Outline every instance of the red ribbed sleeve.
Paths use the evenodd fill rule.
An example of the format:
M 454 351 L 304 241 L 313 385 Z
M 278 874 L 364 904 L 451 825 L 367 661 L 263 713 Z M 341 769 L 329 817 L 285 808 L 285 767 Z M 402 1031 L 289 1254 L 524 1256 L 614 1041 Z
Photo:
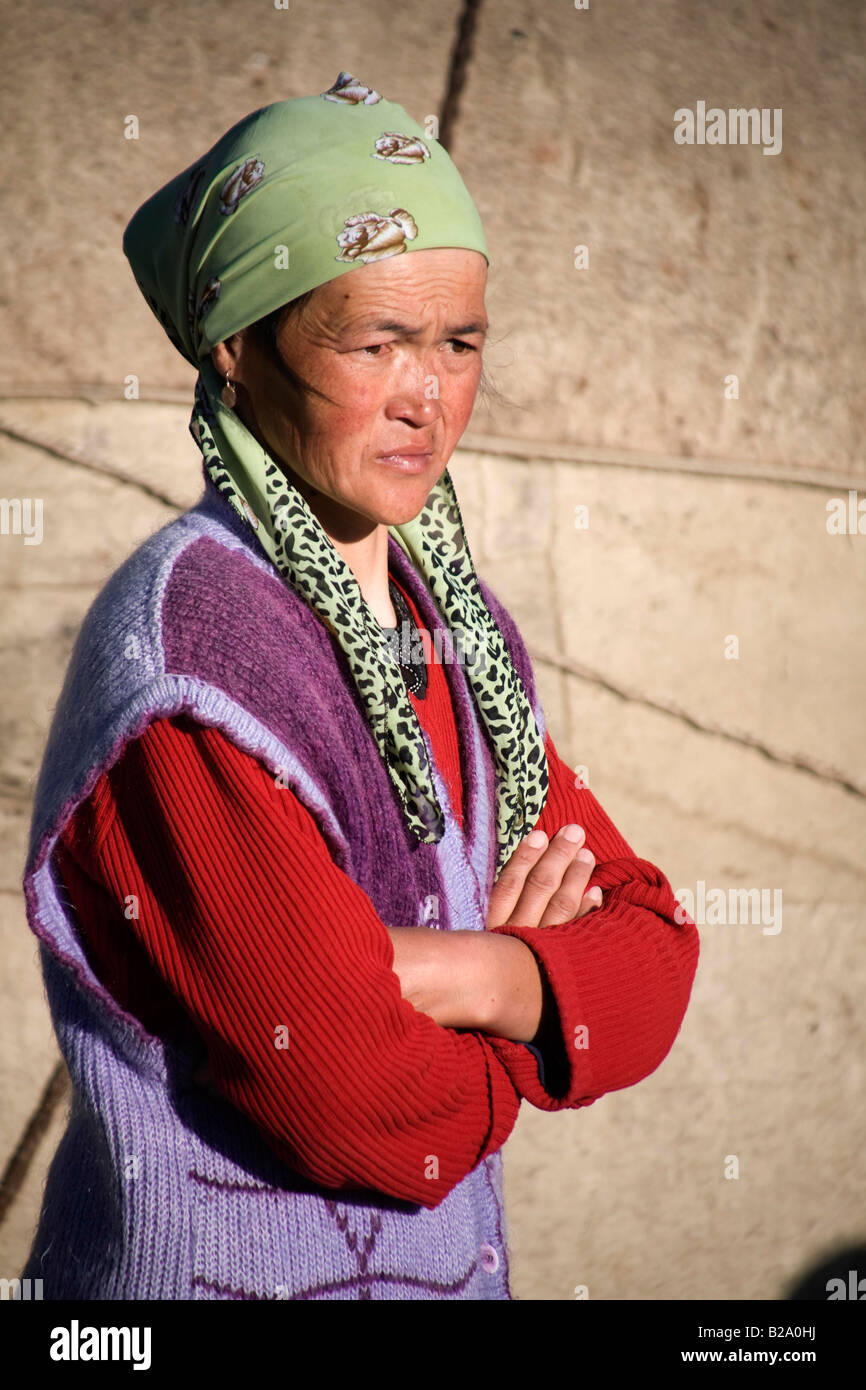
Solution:
M 153 722 L 100 781 L 62 836 L 57 864 L 95 954 L 111 938 L 128 931 L 154 971 L 191 1017 L 207 1046 L 214 1084 L 251 1118 L 286 1164 L 327 1188 L 371 1188 L 432 1209 L 488 1154 L 502 1146 L 516 1120 L 520 1102 L 506 1069 L 482 1034 L 445 1029 L 402 999 L 390 938 L 366 894 L 336 867 L 309 811 L 261 765 L 219 733 L 183 717 Z
M 589 789 L 575 786 L 575 773 L 560 758 L 549 735 L 546 741 L 551 790 L 538 824 L 551 838 L 567 822 L 582 825 L 597 863 L 589 883 L 603 889 L 603 906 L 584 917 L 554 927 L 502 926 L 493 930 L 520 938 L 533 952 L 555 1002 L 553 1033 L 563 1046 L 544 1076 L 550 1089 L 552 1073 L 558 1082 L 553 1090 L 543 1087 L 531 1051 L 506 1039 L 493 1039 L 494 1047 L 507 1066 L 522 1096 L 541 1109 L 556 1110 L 589 1104 L 606 1092 L 633 1085 L 655 1070 L 672 1047 L 688 1003 L 699 954 L 698 932 L 690 919 L 680 926 L 674 918 L 678 905 L 667 879 L 653 864 L 636 857 Z

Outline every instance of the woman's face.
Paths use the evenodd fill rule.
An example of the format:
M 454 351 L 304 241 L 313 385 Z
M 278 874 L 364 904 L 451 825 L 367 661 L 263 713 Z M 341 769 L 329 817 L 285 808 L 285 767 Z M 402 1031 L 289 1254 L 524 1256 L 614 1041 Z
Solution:
M 367 533 L 375 524 L 397 525 L 416 517 L 446 466 L 468 422 L 480 380 L 481 355 L 487 324 L 484 302 L 487 264 L 480 252 L 454 249 L 427 249 L 364 265 L 316 289 L 296 314 L 282 324 L 274 353 L 257 336 L 241 333 L 214 349 L 214 363 L 238 388 L 237 412 L 275 460 L 285 467 L 330 533 L 350 540 Z M 310 389 L 298 390 L 282 371 L 280 360 Z

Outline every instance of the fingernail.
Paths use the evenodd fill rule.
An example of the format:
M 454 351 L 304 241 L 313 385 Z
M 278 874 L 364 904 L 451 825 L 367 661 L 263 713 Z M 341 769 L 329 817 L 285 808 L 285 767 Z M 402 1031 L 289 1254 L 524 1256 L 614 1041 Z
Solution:
M 536 829 L 527 837 L 525 843 L 533 848 L 542 847 L 547 843 L 547 837 L 544 831 Z
M 583 828 L 576 824 L 568 824 L 562 831 L 563 837 L 571 842 L 580 842 L 585 838 Z
M 595 861 L 594 856 L 590 850 L 584 847 L 577 854 L 577 859 L 585 863 L 594 863 Z

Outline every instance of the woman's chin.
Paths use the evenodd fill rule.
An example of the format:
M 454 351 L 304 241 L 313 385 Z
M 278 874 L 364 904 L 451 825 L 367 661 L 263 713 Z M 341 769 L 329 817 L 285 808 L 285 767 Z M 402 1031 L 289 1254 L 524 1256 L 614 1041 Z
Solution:
M 419 498 L 416 503 L 403 507 L 394 507 L 387 509 L 384 518 L 384 524 L 388 526 L 399 526 L 407 524 L 417 518 L 424 508 L 429 496 L 429 491 Z
M 428 471 L 424 474 L 405 478 L 399 486 L 390 486 L 382 492 L 376 511 L 381 522 L 389 526 L 399 526 L 413 520 L 423 509 L 432 490 L 438 481 L 442 473 Z

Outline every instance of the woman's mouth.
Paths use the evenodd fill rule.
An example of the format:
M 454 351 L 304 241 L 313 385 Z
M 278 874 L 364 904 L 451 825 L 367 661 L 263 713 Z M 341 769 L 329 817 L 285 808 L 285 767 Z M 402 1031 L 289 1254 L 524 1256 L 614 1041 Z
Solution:
M 419 449 L 407 448 L 377 456 L 377 461 L 387 466 L 409 474 L 419 474 L 425 471 L 433 458 L 433 449 Z

